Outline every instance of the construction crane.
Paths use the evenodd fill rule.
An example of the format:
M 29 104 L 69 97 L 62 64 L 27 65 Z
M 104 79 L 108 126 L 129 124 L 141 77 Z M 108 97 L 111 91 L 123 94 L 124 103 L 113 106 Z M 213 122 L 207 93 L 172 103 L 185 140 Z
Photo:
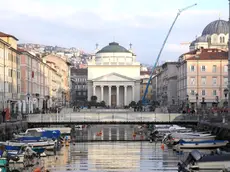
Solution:
M 174 20 L 168 32 L 168 34 L 167 34 L 162 46 L 160 50 L 154 65 L 151 72 L 148 82 L 146 86 L 146 88 L 144 94 L 142 98 L 142 104 L 145 105 L 147 104 L 146 96 L 148 92 L 148 88 L 150 83 L 152 79 L 152 77 L 154 73 L 154 71 L 158 63 L 160 57 L 165 45 L 168 38 L 171 32 L 174 25 L 180 14 L 184 11 L 197 5 L 198 4 L 195 4 L 191 5 L 185 8 L 181 9 L 179 9 L 175 19 Z

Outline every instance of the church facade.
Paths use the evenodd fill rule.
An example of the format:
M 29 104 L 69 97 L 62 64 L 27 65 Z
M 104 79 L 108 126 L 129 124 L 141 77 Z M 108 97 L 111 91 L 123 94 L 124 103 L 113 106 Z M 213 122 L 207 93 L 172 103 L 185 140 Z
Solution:
M 105 101 L 107 106 L 118 107 L 122 107 L 128 105 L 132 101 L 136 102 L 140 100 L 140 63 L 136 61 L 136 55 L 132 52 L 131 48 L 128 50 L 117 43 L 113 42 L 100 50 L 96 49 L 96 53 L 88 63 L 88 101 L 90 101 L 92 96 L 97 96 L 97 102 Z

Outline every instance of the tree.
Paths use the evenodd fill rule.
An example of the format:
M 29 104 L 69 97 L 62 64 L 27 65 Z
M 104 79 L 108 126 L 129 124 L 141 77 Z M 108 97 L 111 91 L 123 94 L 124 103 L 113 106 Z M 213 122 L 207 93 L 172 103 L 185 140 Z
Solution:
M 93 102 L 97 102 L 97 96 L 91 96 L 91 101 Z
M 100 104 L 103 108 L 104 107 L 106 106 L 105 101 L 101 101 Z
M 133 101 L 128 105 L 131 107 L 135 107 L 136 106 L 136 102 L 134 101 Z

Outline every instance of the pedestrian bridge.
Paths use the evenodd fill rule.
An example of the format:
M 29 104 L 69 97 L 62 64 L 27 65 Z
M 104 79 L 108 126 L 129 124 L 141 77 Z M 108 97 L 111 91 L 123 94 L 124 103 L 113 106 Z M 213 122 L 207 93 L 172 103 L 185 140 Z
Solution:
M 29 126 L 37 127 L 41 126 L 58 125 L 70 125 L 97 124 L 193 124 L 197 125 L 197 120 L 193 118 L 178 118 L 183 115 L 176 113 L 164 113 L 144 112 L 66 112 L 68 113 L 52 114 L 32 114 L 28 115 L 27 119 Z

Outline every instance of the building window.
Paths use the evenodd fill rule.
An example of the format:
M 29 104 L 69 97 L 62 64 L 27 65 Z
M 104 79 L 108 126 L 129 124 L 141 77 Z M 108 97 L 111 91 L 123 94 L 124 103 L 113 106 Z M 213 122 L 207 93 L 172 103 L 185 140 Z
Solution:
M 220 37 L 220 43 L 225 43 L 225 37 Z
M 201 79 L 201 83 L 202 85 L 206 85 L 206 77 L 202 77 Z
M 217 85 L 217 78 L 215 77 L 212 78 L 212 83 L 213 85 Z
M 212 72 L 215 73 L 217 72 L 217 66 L 215 65 L 213 65 Z
M 193 90 L 192 89 L 190 93 L 193 97 L 195 95 L 195 91 Z
M 217 91 L 215 90 L 213 90 L 213 96 L 216 96 L 217 95 Z
M 206 71 L 206 66 L 201 66 L 201 71 L 204 72 Z
M 17 93 L 20 93 L 21 91 L 20 85 L 17 85 Z
M 202 90 L 202 96 L 205 96 L 205 90 Z
M 191 85 L 195 85 L 195 78 L 193 77 L 190 78 L 190 83 Z
M 83 92 L 83 95 L 86 96 L 86 92 Z
M 195 71 L 195 66 L 193 65 L 190 66 L 190 71 L 193 72 Z
M 224 77 L 224 85 L 227 86 L 228 84 L 228 78 L 226 77 Z
M 228 72 L 228 66 L 226 64 L 224 67 L 224 72 Z

